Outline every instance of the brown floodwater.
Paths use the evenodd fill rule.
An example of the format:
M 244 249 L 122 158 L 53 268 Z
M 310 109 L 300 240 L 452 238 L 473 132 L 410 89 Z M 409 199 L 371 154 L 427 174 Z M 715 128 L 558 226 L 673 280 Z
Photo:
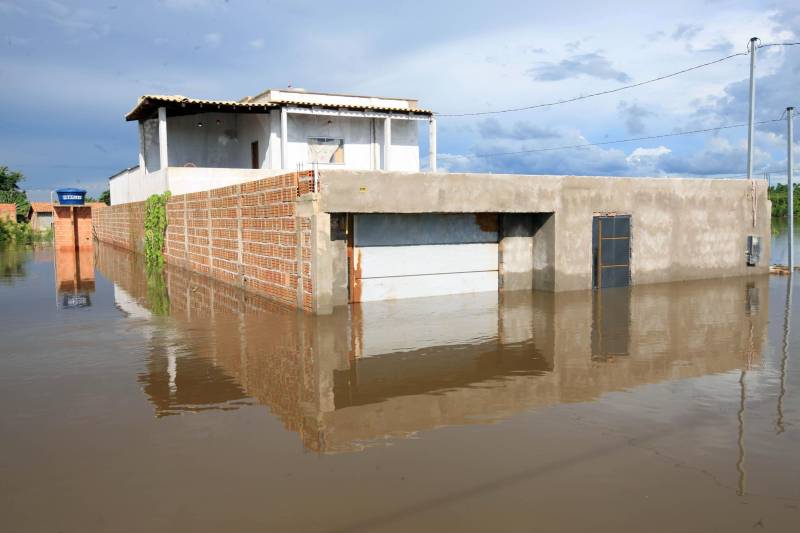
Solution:
M 206 278 L 169 267 L 162 277 L 146 277 L 140 257 L 102 245 L 91 254 L 57 256 L 49 249 L 0 251 L 0 528 L 3 532 L 528 531 L 797 531 L 800 524 L 800 388 L 798 278 L 767 276 L 645 286 L 599 292 L 482 294 L 373 303 L 339 309 L 332 316 L 312 317 Z

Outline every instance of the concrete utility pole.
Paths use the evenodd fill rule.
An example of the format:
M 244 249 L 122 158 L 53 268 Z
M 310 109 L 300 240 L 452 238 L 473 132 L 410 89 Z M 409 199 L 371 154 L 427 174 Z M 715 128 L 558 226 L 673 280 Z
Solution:
M 793 107 L 787 107 L 786 111 L 787 119 L 787 192 L 788 214 L 788 267 L 791 274 L 794 270 L 794 254 L 793 250 L 794 228 L 793 220 L 794 216 L 793 183 L 793 166 L 794 162 L 793 153 Z
M 754 129 L 755 101 L 755 68 L 757 43 L 758 38 L 753 36 L 750 40 L 750 74 L 749 97 L 749 112 L 747 156 L 747 179 L 752 179 L 753 153 Z

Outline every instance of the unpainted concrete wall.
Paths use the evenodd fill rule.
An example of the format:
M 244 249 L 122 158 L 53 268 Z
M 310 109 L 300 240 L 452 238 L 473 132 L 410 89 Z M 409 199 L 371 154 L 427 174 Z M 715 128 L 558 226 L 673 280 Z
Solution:
M 591 228 L 593 215 L 607 213 L 628 214 L 632 216 L 631 265 L 632 284 L 638 284 L 768 273 L 770 237 L 770 210 L 765 181 L 669 178 L 639 178 L 376 172 L 324 170 L 320 178 L 319 210 L 323 212 L 358 213 L 424 213 L 428 212 L 555 213 L 542 222 L 542 233 L 536 247 L 537 266 L 543 289 L 561 291 L 591 288 L 592 258 Z M 761 236 L 762 250 L 760 263 L 754 267 L 747 267 L 745 253 L 747 235 Z

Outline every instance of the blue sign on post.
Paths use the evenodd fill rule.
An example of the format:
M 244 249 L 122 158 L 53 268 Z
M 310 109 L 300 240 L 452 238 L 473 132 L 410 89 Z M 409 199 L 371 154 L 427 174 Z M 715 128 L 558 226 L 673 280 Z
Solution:
M 64 188 L 56 190 L 58 201 L 60 205 L 84 205 L 86 193 L 88 191 L 75 188 Z

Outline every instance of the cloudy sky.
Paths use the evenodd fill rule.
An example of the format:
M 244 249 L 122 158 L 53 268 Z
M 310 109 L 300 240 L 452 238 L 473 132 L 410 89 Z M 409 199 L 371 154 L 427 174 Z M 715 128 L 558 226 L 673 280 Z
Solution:
M 44 199 L 53 187 L 79 185 L 96 195 L 107 187 L 106 176 L 137 162 L 137 128 L 122 118 L 142 93 L 182 94 L 202 98 L 238 99 L 270 87 L 292 86 L 315 90 L 418 98 L 423 106 L 444 114 L 479 112 L 534 105 L 632 84 L 745 50 L 751 35 L 766 43 L 800 41 L 800 11 L 795 2 L 731 2 L 723 0 L 658 2 L 572 2 L 548 3 L 520 1 L 466 2 L 396 1 L 386 8 L 376 1 L 341 1 L 334 5 L 302 0 L 282 2 L 231 0 L 59 0 L 0 0 L 0 164 L 25 172 L 25 185 L 33 199 Z M 593 147 L 488 157 L 484 154 L 526 151 L 715 127 L 746 122 L 749 57 L 740 56 L 712 66 L 638 88 L 558 106 L 512 113 L 439 119 L 440 168 L 477 171 L 606 175 L 646 175 L 737 176 L 745 173 L 746 128 Z M 800 46 L 763 48 L 758 51 L 757 120 L 778 119 L 788 105 L 800 105 Z M 756 138 L 755 170 L 785 180 L 785 123 L 760 125 Z

